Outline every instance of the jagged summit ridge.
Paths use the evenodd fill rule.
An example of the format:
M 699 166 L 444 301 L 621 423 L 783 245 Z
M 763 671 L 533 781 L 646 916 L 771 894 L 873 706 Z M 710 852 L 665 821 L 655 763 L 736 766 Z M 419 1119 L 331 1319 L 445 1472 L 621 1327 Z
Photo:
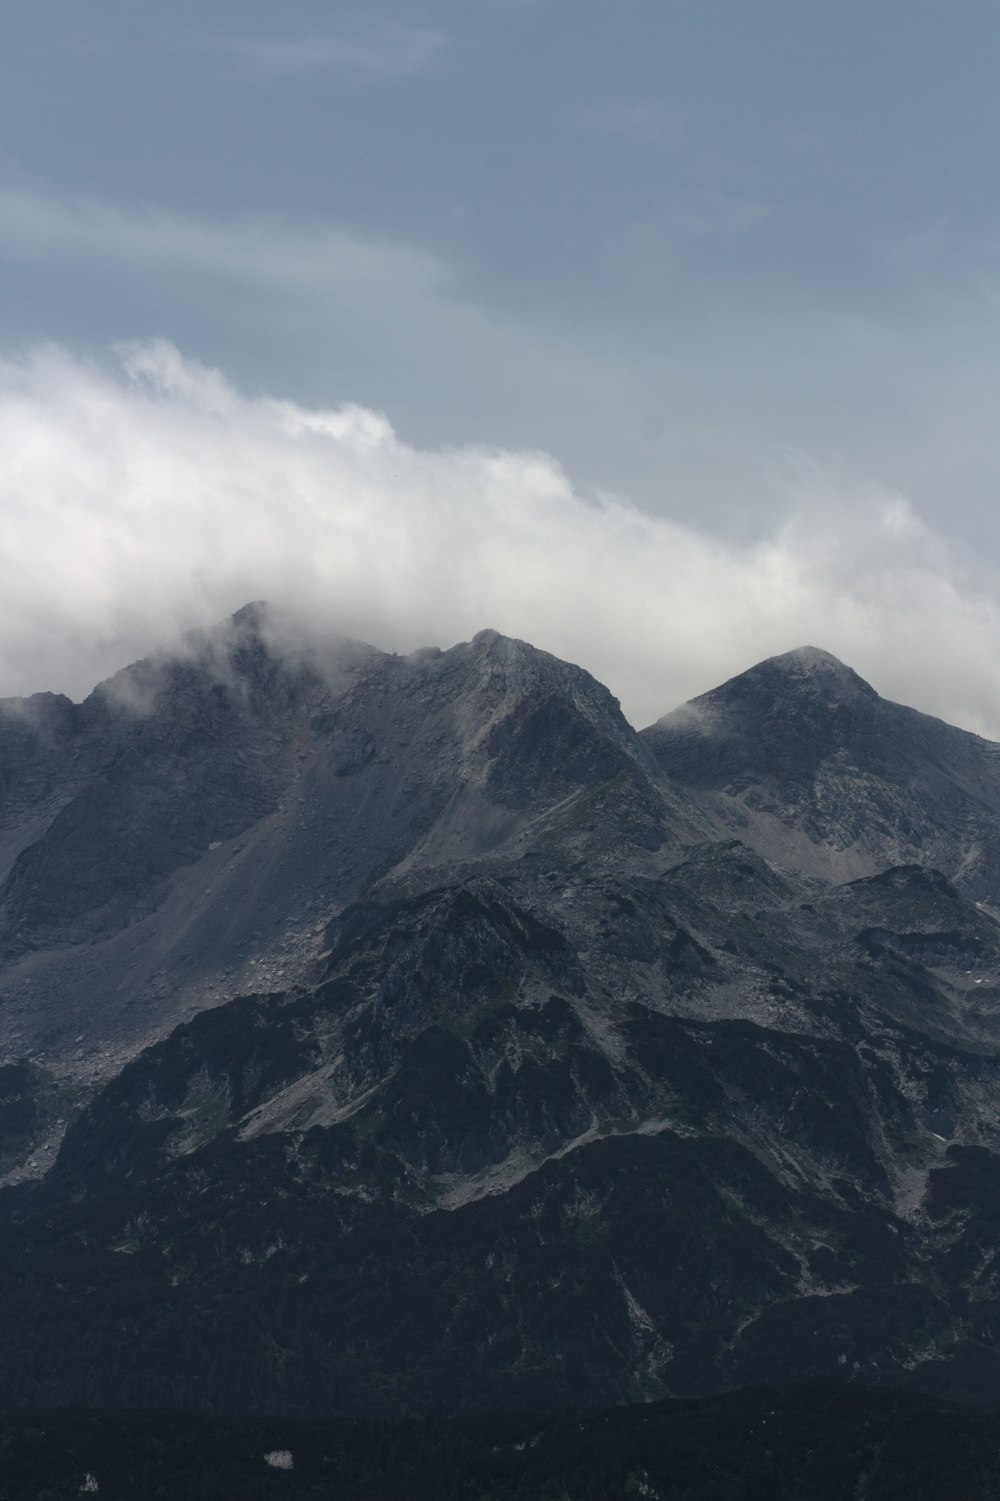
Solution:
M 445 651 L 430 649 L 402 656 L 319 631 L 311 635 L 285 613 L 257 603 L 124 669 L 76 706 L 64 700 L 0 706 L 0 984 L 13 999 L 0 1009 L 0 1042 L 29 1052 L 44 1037 L 46 1058 L 70 1054 L 88 1076 L 108 1034 L 133 1051 L 183 1016 L 242 988 L 293 983 L 319 950 L 322 923 L 374 881 L 404 880 L 411 887 L 442 879 L 455 863 L 510 858 L 541 838 L 572 837 L 582 852 L 600 836 L 628 851 L 679 840 L 666 829 L 678 800 L 660 792 L 655 764 L 607 689 L 582 668 L 491 630 Z M 706 828 L 690 825 L 682 837 L 705 837 Z
M 0 983 L 13 999 L 0 1013 L 0 1039 L 27 1050 L 43 1036 L 49 1059 L 83 1035 L 78 1066 L 88 1073 L 103 1033 L 119 1028 L 121 1046 L 136 1048 L 178 1018 L 250 985 L 293 983 L 316 952 L 323 922 L 373 884 L 405 883 L 408 892 L 485 862 L 615 859 L 623 870 L 645 861 L 664 869 L 711 838 L 739 839 L 768 861 L 824 879 L 847 880 L 911 861 L 939 866 L 968 896 L 1000 904 L 1000 768 L 997 747 L 885 700 L 834 656 L 810 645 L 761 662 L 637 735 L 608 689 L 580 667 L 490 628 L 446 650 L 432 647 L 403 656 L 305 626 L 259 600 L 122 671 L 81 704 L 43 697 L 0 706 Z

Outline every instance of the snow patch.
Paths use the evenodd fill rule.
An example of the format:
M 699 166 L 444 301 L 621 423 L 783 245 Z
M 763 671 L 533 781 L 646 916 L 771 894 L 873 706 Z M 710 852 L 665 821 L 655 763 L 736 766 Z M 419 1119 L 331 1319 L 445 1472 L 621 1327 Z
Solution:
M 263 1457 L 265 1463 L 273 1468 L 290 1472 L 294 1467 L 293 1451 L 285 1449 L 267 1452 Z

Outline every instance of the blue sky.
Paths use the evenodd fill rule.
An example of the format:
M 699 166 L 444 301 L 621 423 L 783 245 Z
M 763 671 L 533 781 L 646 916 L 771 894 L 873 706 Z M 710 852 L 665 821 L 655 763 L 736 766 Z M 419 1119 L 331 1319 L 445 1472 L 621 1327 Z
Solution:
M 551 454 L 584 506 L 618 500 L 728 547 L 760 548 L 808 504 L 849 514 L 874 493 L 899 499 L 947 552 L 952 586 L 989 595 L 1000 542 L 995 518 L 998 464 L 1000 10 L 979 0 L 842 0 L 831 6 L 792 0 L 619 0 L 416 0 L 391 8 L 299 0 L 172 0 L 5 0 L 0 30 L 0 349 L 15 362 L 44 339 L 107 370 L 121 341 L 169 339 L 186 359 L 217 369 L 243 394 L 332 409 L 348 401 L 386 414 L 401 441 L 422 452 L 474 445 Z

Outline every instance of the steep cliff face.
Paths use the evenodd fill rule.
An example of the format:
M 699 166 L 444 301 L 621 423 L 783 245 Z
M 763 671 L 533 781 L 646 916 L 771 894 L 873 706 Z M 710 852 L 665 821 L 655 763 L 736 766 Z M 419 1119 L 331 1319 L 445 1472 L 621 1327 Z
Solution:
M 50 1015 L 83 1014 L 123 1059 L 85 1102 L 72 1073 L 27 1062 L 0 1076 L 0 1122 L 11 1158 L 33 1149 L 36 1177 L 0 1194 L 0 1295 L 7 1319 L 0 1380 L 9 1402 L 199 1403 L 229 1409 L 378 1411 L 595 1404 L 826 1374 L 905 1382 L 1000 1401 L 1000 1273 L 992 1247 L 1000 1188 L 1000 938 L 977 861 L 1000 801 L 993 746 L 889 703 L 824 653 L 800 652 L 761 666 L 637 737 L 608 693 L 580 670 L 490 632 L 450 651 L 395 658 L 349 644 L 295 655 L 257 611 L 186 655 L 140 666 L 88 707 L 57 706 L 11 773 L 41 830 L 13 862 L 4 888 L 13 978 L 48 975 Z M 152 934 L 167 977 L 150 1001 L 148 1049 L 125 1022 L 146 1000 L 143 971 L 112 968 L 126 941 L 146 966 Z M 260 982 L 200 996 L 176 970 L 187 953 L 201 966 L 242 963 Z M 81 841 L 104 840 L 104 857 L 62 879 L 64 810 L 83 798 Z M 114 983 L 98 996 L 58 990 L 59 956 L 93 954 Z M 272 945 L 274 918 L 309 916 L 308 944 Z M 134 828 L 145 852 L 126 883 L 107 870 Z M 37 1133 L 56 1120 L 68 1125 L 59 1153 L 39 1154 Z M 194 996 L 198 1010 L 173 1027 L 181 1003 Z

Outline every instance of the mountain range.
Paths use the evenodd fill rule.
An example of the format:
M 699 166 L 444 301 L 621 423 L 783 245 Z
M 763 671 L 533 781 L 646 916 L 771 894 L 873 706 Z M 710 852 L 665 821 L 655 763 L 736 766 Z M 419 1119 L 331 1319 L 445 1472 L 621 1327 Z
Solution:
M 121 672 L 80 704 L 48 694 L 0 703 L 0 1148 L 0 1305 L 5 1310 L 0 1382 L 6 1406 L 200 1407 L 216 1413 L 383 1414 L 595 1407 L 832 1376 L 996 1404 L 1000 1396 L 1000 746 L 887 700 L 831 655 L 806 647 L 764 662 L 636 733 L 609 692 L 581 669 L 489 630 L 452 649 L 394 656 L 354 642 L 305 636 L 267 606 L 256 605 Z

